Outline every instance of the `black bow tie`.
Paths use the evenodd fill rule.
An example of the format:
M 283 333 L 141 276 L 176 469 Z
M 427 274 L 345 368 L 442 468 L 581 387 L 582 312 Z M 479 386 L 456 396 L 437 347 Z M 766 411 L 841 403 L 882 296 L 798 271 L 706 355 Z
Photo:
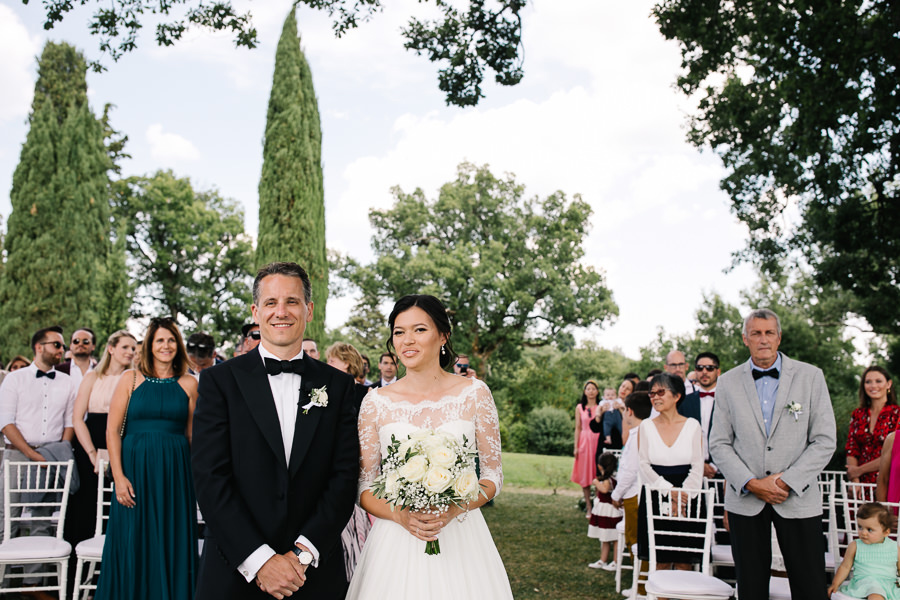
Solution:
M 37 372 L 36 376 L 37 378 L 46 377 L 52 380 L 55 379 L 56 373 L 55 371 L 44 372 L 44 371 L 38 369 Z
M 281 361 L 269 358 L 265 358 L 265 365 L 268 375 L 278 375 L 282 373 L 290 373 L 303 374 L 303 363 L 302 359 L 297 359 L 288 361 L 286 360 Z
M 777 369 L 773 368 L 768 370 L 752 370 L 752 375 L 754 380 L 758 380 L 764 377 L 771 377 L 775 379 L 779 379 L 779 373 Z
M 699 397 L 701 398 L 708 397 L 715 397 L 715 391 L 708 392 L 704 391 L 700 391 L 699 393 Z

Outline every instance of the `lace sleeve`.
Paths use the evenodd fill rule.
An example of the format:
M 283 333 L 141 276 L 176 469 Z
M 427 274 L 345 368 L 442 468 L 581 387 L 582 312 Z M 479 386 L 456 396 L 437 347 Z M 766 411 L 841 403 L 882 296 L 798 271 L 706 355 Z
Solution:
M 480 478 L 492 481 L 496 488 L 495 497 L 500 491 L 503 481 L 501 454 L 501 441 L 499 431 L 499 419 L 495 403 L 491 393 L 487 386 L 483 384 L 477 388 L 475 395 L 475 412 L 476 440 L 479 458 Z
M 363 400 L 358 417 L 358 432 L 360 444 L 360 461 L 357 502 L 363 492 L 369 489 L 372 483 L 380 474 L 381 452 L 376 419 L 377 415 L 376 402 L 374 398 L 374 393 L 370 392 Z

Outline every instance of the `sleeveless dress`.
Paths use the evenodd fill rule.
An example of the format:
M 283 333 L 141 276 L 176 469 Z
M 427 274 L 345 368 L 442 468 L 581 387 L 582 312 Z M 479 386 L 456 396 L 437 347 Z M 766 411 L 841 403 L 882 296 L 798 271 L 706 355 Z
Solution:
M 578 448 L 570 480 L 583 487 L 589 487 L 594 478 L 596 471 L 596 457 L 600 434 L 592 431 L 589 424 L 600 407 L 586 408 L 579 403 L 576 407 L 576 416 L 581 422 L 581 431 L 578 442 Z
M 95 531 L 98 481 L 92 462 L 78 440 L 77 436 L 73 436 L 72 444 L 75 462 L 79 474 L 80 486 L 78 492 L 70 497 L 64 527 L 65 532 L 64 537 L 74 547 L 80 542 L 93 536 Z M 91 390 L 85 422 L 95 450 L 106 450 L 106 427 L 109 407 L 113 393 L 121 375 L 108 375 L 96 379 Z M 75 553 L 73 552 L 70 564 L 70 572 L 74 574 Z
M 622 520 L 624 513 L 622 509 L 613 506 L 611 492 L 597 492 L 592 504 L 587 535 L 591 538 L 598 539 L 602 542 L 616 542 L 618 538 L 617 524 Z M 611 484 L 611 489 L 615 489 L 616 483 L 615 478 L 610 478 Z
M 440 555 L 425 555 L 425 543 L 391 520 L 377 519 L 367 538 L 347 594 L 347 600 L 384 598 L 392 600 L 457 600 L 468 598 L 513 599 L 505 568 L 479 508 L 449 522 L 440 533 Z M 377 388 L 371 390 L 363 402 L 359 416 L 361 459 L 359 493 L 367 490 L 379 473 L 382 456 L 393 435 L 400 439 L 421 428 L 438 429 L 476 442 L 480 466 L 480 478 L 492 481 L 499 492 L 502 484 L 501 454 L 498 417 L 495 404 L 487 386 L 481 380 L 473 379 L 458 395 L 416 403 L 393 402 Z
M 194 594 L 198 561 L 196 503 L 193 488 L 189 446 L 185 433 L 189 410 L 189 398 L 175 378 L 161 379 L 147 378 L 133 391 L 127 410 L 125 435 L 122 442 L 122 467 L 134 490 L 136 507 L 125 508 L 113 499 L 95 600 L 190 600 Z
M 673 487 L 696 489 L 702 488 L 703 458 L 701 442 L 702 430 L 697 419 L 687 418 L 674 443 L 670 447 L 662 440 L 653 419 L 644 420 L 639 427 L 639 470 L 642 488 L 639 503 L 638 528 L 638 558 L 649 561 L 649 535 L 647 523 L 647 500 L 643 485 L 650 485 L 654 496 Z M 675 550 L 662 550 L 657 552 L 658 562 L 692 563 L 700 561 L 700 554 L 693 552 L 682 552 Z M 657 545 L 702 547 L 702 538 L 661 535 L 657 537 Z M 680 523 L 684 531 L 703 532 L 702 523 Z M 702 512 L 707 507 L 699 507 Z
M 896 586 L 897 578 L 898 548 L 897 543 L 889 538 L 885 538 L 880 544 L 865 544 L 857 538 L 852 576 L 849 580 L 844 582 L 839 589 L 840 593 L 856 598 L 866 598 L 871 594 L 879 594 L 887 600 L 900 600 L 900 588 Z

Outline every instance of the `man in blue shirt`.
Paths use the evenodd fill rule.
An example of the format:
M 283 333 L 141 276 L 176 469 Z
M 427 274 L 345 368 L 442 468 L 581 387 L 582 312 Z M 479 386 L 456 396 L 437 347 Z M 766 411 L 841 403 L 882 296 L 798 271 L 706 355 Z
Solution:
M 817 481 L 834 452 L 836 441 L 835 421 L 830 399 L 822 371 L 814 366 L 792 359 L 778 352 L 782 333 L 778 316 L 767 308 L 751 311 L 744 322 L 743 341 L 750 351 L 750 360 L 722 375 L 718 381 L 709 445 L 712 458 L 727 481 L 725 507 L 729 517 L 739 596 L 744 600 L 768 600 L 771 559 L 771 530 L 774 525 L 788 575 L 792 597 L 796 600 L 822 600 L 826 599 L 825 552 L 821 520 L 822 500 Z

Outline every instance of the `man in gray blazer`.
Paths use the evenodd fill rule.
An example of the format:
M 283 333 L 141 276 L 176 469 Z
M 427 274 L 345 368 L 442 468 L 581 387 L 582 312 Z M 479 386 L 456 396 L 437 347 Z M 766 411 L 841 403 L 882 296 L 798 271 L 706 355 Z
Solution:
M 775 313 L 767 309 L 753 310 L 744 321 L 743 340 L 752 354 L 750 360 L 722 375 L 718 381 L 714 418 L 709 444 L 712 457 L 727 481 L 725 508 L 729 516 L 739 595 L 742 600 L 768 600 L 771 556 L 771 531 L 773 523 L 783 555 L 793 600 L 825 600 L 826 592 L 823 531 L 821 522 L 822 504 L 817 478 L 831 458 L 836 446 L 835 420 L 823 372 L 814 366 L 790 359 L 777 351 L 782 338 L 780 322 Z

